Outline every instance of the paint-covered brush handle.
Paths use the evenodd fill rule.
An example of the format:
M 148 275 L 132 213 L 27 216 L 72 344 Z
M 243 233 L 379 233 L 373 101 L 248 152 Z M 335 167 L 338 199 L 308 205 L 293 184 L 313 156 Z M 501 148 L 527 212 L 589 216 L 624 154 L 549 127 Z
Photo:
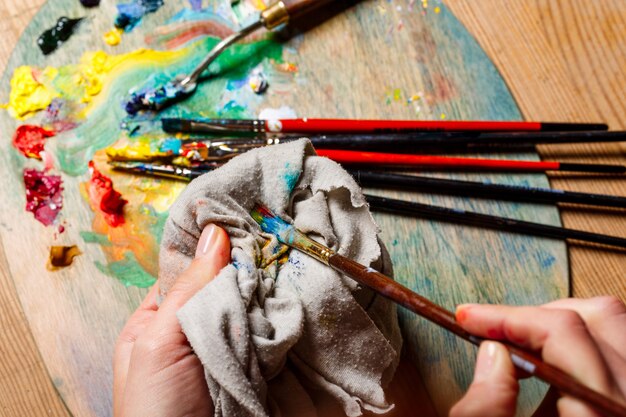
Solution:
M 312 10 L 325 4 L 330 2 L 332 0 L 282 0 L 291 18 L 297 17 Z
M 291 19 L 296 18 L 328 3 L 333 0 L 281 0 L 273 3 L 261 13 L 261 20 L 267 29 L 272 29 L 284 23 L 286 23 Z

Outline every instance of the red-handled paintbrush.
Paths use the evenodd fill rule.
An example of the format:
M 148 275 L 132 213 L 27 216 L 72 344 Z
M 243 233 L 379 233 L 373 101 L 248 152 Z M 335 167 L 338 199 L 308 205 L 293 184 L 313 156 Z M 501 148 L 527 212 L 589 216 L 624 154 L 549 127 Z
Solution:
M 513 131 L 538 132 L 573 131 L 603 131 L 608 129 L 607 124 L 597 123 L 561 123 L 539 122 L 509 121 L 460 121 L 382 120 L 335 119 L 306 118 L 294 119 L 205 119 L 162 118 L 162 126 L 165 131 L 172 132 L 201 133 L 250 133 L 254 132 L 277 133 L 301 133 L 316 134 L 327 133 L 403 133 L 425 131 L 456 131 L 509 132 Z
M 626 167 L 622 165 L 590 164 L 567 163 L 554 161 L 532 161 L 445 157 L 425 155 L 399 154 L 355 151 L 339 150 L 317 149 L 318 155 L 327 157 L 341 164 L 365 166 L 369 167 L 382 166 L 407 167 L 423 169 L 439 169 L 443 168 L 459 170 L 463 169 L 534 172 L 553 171 L 571 171 L 601 173 L 626 173 Z

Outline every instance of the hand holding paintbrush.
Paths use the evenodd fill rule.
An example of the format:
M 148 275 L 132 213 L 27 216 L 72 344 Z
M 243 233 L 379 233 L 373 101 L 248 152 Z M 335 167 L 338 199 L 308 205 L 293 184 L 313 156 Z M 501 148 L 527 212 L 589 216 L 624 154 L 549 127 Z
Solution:
M 312 257 L 368 287 L 385 297 L 450 331 L 458 336 L 475 344 L 479 344 L 483 340 L 468 332 L 457 322 L 453 313 L 412 291 L 383 274 L 336 253 L 323 245 L 313 241 L 293 226 L 277 216 L 264 206 L 256 205 L 250 213 L 264 232 L 274 235 L 282 243 L 298 250 Z M 607 397 L 588 387 L 561 370 L 544 362 L 534 354 L 509 343 L 505 343 L 510 355 L 511 361 L 520 369 L 549 383 L 566 395 L 580 399 L 604 414 L 612 416 L 626 416 L 626 407 L 614 399 Z

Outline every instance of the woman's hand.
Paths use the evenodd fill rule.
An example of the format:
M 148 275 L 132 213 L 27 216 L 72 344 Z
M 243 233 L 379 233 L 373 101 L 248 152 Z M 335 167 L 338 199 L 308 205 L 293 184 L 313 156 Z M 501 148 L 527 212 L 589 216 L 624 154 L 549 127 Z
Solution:
M 224 230 L 214 225 L 209 225 L 204 230 L 199 241 L 194 260 L 191 265 L 176 281 L 160 306 L 156 306 L 157 284 L 152 288 L 137 310 L 131 317 L 119 336 L 116 344 L 113 364 L 114 374 L 113 396 L 114 400 L 114 413 L 115 417 L 156 416 L 213 416 L 213 406 L 206 383 L 202 365 L 190 346 L 176 317 L 177 311 L 197 292 L 213 279 L 230 260 L 230 244 L 228 236 Z
M 462 305 L 457 308 L 456 317 L 463 328 L 475 335 L 498 340 L 507 340 L 519 346 L 539 353 L 544 361 L 568 373 L 594 390 L 623 402 L 626 394 L 626 308 L 622 302 L 612 297 L 599 297 L 591 299 L 568 299 L 560 300 L 538 307 L 514 307 L 495 305 Z M 480 345 L 473 382 L 465 395 L 452 409 L 449 416 L 456 417 L 492 416 L 499 417 L 514 417 L 518 390 L 516 372 L 505 347 L 498 342 L 486 341 Z M 558 400 L 557 405 L 560 416 L 588 417 L 600 415 L 587 404 L 574 398 L 564 396 Z

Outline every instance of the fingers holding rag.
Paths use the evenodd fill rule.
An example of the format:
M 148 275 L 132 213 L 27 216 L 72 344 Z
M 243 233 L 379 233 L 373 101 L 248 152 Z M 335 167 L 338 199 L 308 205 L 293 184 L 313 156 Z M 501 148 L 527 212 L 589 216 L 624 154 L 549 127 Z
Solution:
M 176 317 L 176 312 L 203 287 L 215 278 L 222 268 L 229 264 L 230 258 L 230 240 L 225 230 L 211 223 L 203 231 L 199 240 L 194 259 L 188 269 L 179 276 L 167 294 L 159 309 L 156 321 L 159 321 L 161 326 L 173 325 L 179 326 Z
M 158 290 L 158 285 L 154 285 L 150 290 L 138 308 L 131 316 L 118 337 L 115 346 L 113 361 L 113 371 L 114 379 L 113 386 L 114 410 L 116 410 L 121 406 L 120 401 L 125 388 L 131 355 L 136 341 L 145 330 L 156 314 L 157 309 L 156 298 Z M 119 415 L 117 412 L 113 415 Z
M 573 310 L 553 309 L 538 307 L 516 307 L 493 305 L 462 305 L 457 310 L 457 321 L 468 331 L 473 334 L 493 339 L 508 340 L 522 347 L 541 352 L 544 360 L 571 375 L 593 389 L 608 395 L 621 397 L 601 352 L 580 315 Z M 558 406 L 563 415 L 590 416 L 596 415 L 588 406 L 579 401 L 566 397 L 559 400 Z

